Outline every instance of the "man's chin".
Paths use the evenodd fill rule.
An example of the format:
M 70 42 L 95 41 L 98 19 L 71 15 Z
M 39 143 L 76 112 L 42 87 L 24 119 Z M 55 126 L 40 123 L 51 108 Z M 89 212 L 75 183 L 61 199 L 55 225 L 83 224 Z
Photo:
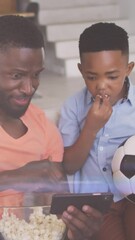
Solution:
M 22 109 L 9 111 L 11 112 L 9 113 L 11 117 L 17 119 L 23 116 L 27 110 L 28 106 Z

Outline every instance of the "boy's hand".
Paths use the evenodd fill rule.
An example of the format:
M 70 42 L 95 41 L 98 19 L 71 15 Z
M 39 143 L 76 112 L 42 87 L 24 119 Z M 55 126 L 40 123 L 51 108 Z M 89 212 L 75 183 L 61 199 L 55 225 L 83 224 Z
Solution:
M 95 133 L 97 133 L 106 123 L 109 119 L 112 113 L 112 108 L 111 104 L 107 95 L 103 96 L 97 95 L 94 100 L 93 104 L 89 111 L 87 116 L 86 123 L 87 124 L 89 125 L 90 129 L 91 130 Z

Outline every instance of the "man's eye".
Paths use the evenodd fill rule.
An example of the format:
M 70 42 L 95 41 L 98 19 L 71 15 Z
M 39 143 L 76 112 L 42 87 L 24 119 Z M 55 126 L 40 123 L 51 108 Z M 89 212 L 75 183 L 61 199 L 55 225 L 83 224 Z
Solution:
M 20 73 L 15 73 L 11 75 L 12 79 L 20 79 L 22 76 L 22 74 Z
M 32 79 L 36 79 L 39 80 L 40 78 L 40 76 L 41 72 L 36 72 L 38 73 L 34 73 L 32 77 L 34 78 Z
M 32 76 L 35 78 L 39 78 L 40 73 L 36 73 Z

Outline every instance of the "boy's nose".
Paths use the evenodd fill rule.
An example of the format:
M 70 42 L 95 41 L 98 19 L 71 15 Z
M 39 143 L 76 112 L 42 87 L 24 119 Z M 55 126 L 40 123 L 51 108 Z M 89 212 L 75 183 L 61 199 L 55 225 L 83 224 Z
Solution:
M 106 81 L 100 81 L 99 83 L 98 81 L 97 88 L 98 93 L 102 95 L 103 94 L 105 94 L 107 87 Z
M 106 88 L 106 86 L 105 82 L 101 82 L 103 83 L 98 83 L 97 86 L 98 89 L 102 89 L 101 90 Z

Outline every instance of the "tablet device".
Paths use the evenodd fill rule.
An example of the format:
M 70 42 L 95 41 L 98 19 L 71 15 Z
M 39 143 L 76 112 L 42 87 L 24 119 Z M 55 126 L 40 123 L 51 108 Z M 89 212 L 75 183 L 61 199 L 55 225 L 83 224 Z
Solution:
M 53 214 L 61 214 L 66 210 L 68 206 L 72 205 L 76 207 L 80 210 L 81 210 L 84 205 L 88 205 L 96 209 L 102 213 L 106 213 L 109 208 L 111 204 L 113 199 L 113 195 L 110 193 L 87 193 L 77 194 L 71 193 L 57 194 L 59 193 L 52 195 L 52 199 L 50 213 Z

